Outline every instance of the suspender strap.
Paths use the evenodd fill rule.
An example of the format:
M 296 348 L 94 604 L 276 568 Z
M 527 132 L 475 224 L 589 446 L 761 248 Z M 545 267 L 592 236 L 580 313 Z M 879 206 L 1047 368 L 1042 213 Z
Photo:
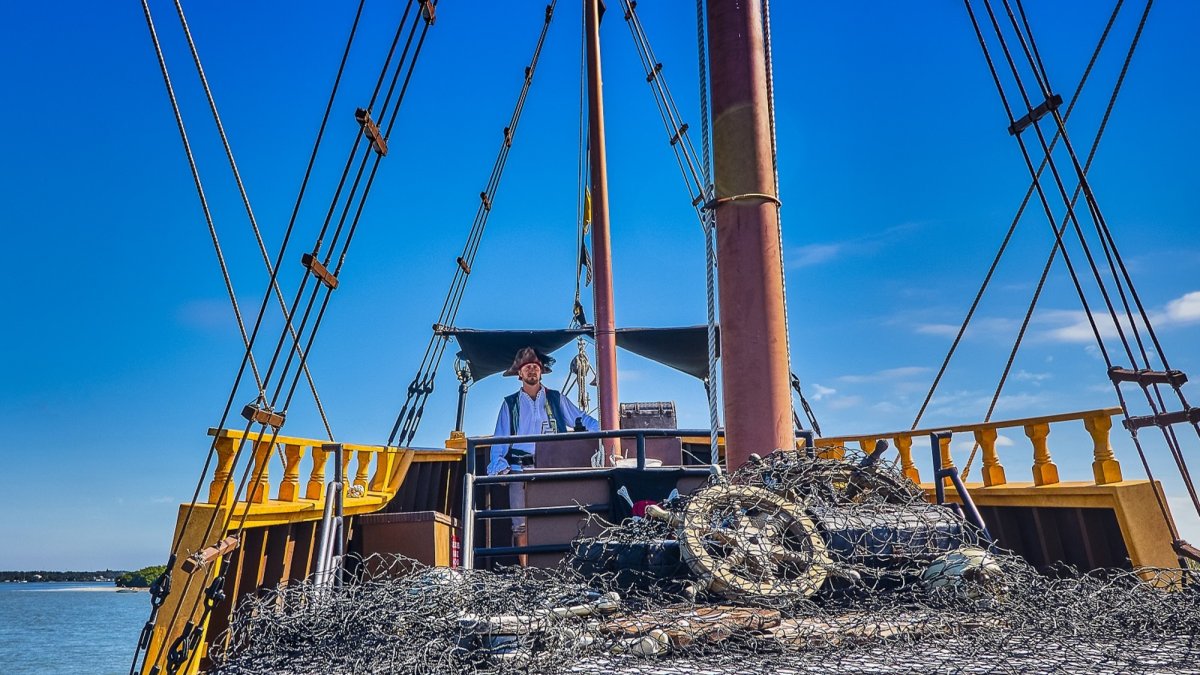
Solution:
M 561 393 L 545 387 L 543 404 L 547 419 L 552 423 L 552 433 L 563 433 L 569 431 L 571 428 L 562 417 Z M 519 398 L 523 392 L 519 391 L 504 398 L 504 404 L 510 412 L 510 422 L 509 435 L 517 435 L 519 426 Z

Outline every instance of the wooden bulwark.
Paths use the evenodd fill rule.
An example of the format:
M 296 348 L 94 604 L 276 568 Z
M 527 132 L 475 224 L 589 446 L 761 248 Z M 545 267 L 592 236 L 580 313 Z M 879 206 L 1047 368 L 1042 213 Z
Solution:
M 968 435 L 979 447 L 981 481 L 965 484 L 1001 547 L 1011 548 L 1042 570 L 1050 571 L 1064 563 L 1082 569 L 1156 567 L 1177 567 L 1179 559 L 1171 547 L 1174 524 L 1159 506 L 1162 487 L 1147 480 L 1126 480 L 1109 441 L 1113 416 L 1122 413 L 1120 408 L 1113 407 L 1045 416 L 938 428 L 899 431 L 863 436 L 843 436 L 817 439 L 818 451 L 832 452 L 832 448 L 857 445 L 867 452 L 879 438 L 889 440 L 897 450 L 903 472 L 934 498 L 934 484 L 922 481 L 912 455 L 914 439 L 925 440 L 936 431 L 949 431 L 954 435 Z M 1069 425 L 1081 425 L 1091 443 L 1093 480 L 1062 482 L 1052 452 L 1054 430 Z M 1030 481 L 1011 482 L 996 444 L 1002 429 L 1019 430 L 1029 443 L 1025 450 Z M 950 437 L 939 447 L 943 466 L 954 466 L 950 451 Z M 1020 446 L 1004 448 L 1009 458 L 1022 456 Z M 951 488 L 947 498 L 958 499 Z
M 225 599 L 215 606 L 205 626 L 201 646 L 185 669 L 189 673 L 208 667 L 207 653 L 213 644 L 222 644 L 231 614 L 239 601 L 306 579 L 315 568 L 316 539 L 324 506 L 326 483 L 341 470 L 348 532 L 352 530 L 355 515 L 381 511 L 399 497 L 410 510 L 436 510 L 452 514 L 461 500 L 463 450 L 402 448 L 344 443 L 343 466 L 332 467 L 333 454 L 327 441 L 299 437 L 262 435 L 229 429 L 210 429 L 209 434 L 214 436 L 217 460 L 212 473 L 206 502 L 180 506 L 178 530 L 189 523 L 180 535 L 180 559 L 213 545 L 231 533 L 218 528 L 204 537 L 205 526 L 215 514 L 216 522 L 229 522 L 232 530 L 245 518 L 239 544 L 223 569 L 221 559 L 193 573 L 205 575 L 205 583 L 186 584 L 188 574 L 178 566 L 171 571 L 173 589 L 190 588 L 186 595 L 176 592 L 169 596 L 160 615 L 169 618 L 177 608 L 197 607 L 190 617 L 200 619 L 203 606 L 194 600 L 218 573 L 224 574 Z M 164 664 L 166 649 L 178 636 L 187 617 L 171 626 L 164 620 L 152 633 L 150 653 L 158 656 L 145 664 L 144 673 Z M 239 489 L 233 478 L 241 475 L 246 462 L 252 463 L 248 489 Z

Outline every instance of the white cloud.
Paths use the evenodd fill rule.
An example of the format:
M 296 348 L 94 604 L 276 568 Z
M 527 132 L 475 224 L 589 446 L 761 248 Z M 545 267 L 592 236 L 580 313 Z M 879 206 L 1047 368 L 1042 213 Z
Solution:
M 886 369 L 875 373 L 860 375 L 846 375 L 836 378 L 840 381 L 848 383 L 864 383 L 903 379 L 928 372 L 931 368 L 915 366 L 905 366 L 896 368 Z
M 826 262 L 836 257 L 844 248 L 843 244 L 812 244 L 793 248 L 788 256 L 788 262 L 790 267 L 798 268 L 811 266 Z
M 1053 374 L 1047 373 L 1033 373 L 1022 369 L 1017 371 L 1013 376 L 1015 380 L 1031 382 L 1035 384 L 1039 384 L 1044 381 L 1051 378 Z
M 186 302 L 176 309 L 176 319 L 186 327 L 207 330 L 220 330 L 235 326 L 235 318 L 231 304 L 227 300 L 223 301 L 214 299 L 197 299 Z
M 945 336 L 949 337 L 957 335 L 958 331 L 960 327 L 949 324 L 918 324 L 915 329 L 918 334 Z
M 909 233 L 920 229 L 919 223 L 904 223 L 887 228 L 879 234 L 861 237 L 839 242 L 809 244 L 792 248 L 785 253 L 787 265 L 792 268 L 800 268 L 821 264 L 845 255 L 865 256 L 872 255 L 883 249 L 892 242 L 906 237 Z
M 1168 302 L 1166 306 L 1165 317 L 1169 323 L 1183 324 L 1200 321 L 1200 291 L 1193 291 Z
M 814 383 L 812 386 L 811 400 L 818 401 L 827 398 L 837 393 L 837 390 Z
M 1040 337 L 1056 342 L 1077 343 L 1093 343 L 1096 330 L 1106 339 L 1118 337 L 1117 325 L 1107 313 L 1093 311 L 1091 317 L 1095 330 L 1088 320 L 1088 316 L 1083 310 L 1050 310 L 1041 314 L 1038 318 L 1039 323 L 1050 326 Z M 1149 311 L 1149 319 L 1155 327 L 1160 328 L 1200 322 L 1200 291 L 1191 291 L 1166 303 L 1163 308 Z M 1119 319 L 1121 328 L 1127 338 L 1133 339 L 1129 320 L 1123 316 Z M 1145 329 L 1138 321 L 1139 330 Z
M 829 409 L 834 410 L 844 410 L 861 406 L 863 399 L 859 396 L 845 396 L 832 399 L 826 404 Z

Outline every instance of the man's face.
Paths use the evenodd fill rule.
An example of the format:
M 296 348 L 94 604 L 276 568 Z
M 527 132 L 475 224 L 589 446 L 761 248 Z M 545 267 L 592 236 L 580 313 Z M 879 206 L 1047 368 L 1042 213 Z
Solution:
M 535 386 L 539 384 L 541 379 L 542 371 L 541 365 L 537 363 L 526 363 L 519 369 L 518 373 L 521 380 L 525 385 L 531 386 Z

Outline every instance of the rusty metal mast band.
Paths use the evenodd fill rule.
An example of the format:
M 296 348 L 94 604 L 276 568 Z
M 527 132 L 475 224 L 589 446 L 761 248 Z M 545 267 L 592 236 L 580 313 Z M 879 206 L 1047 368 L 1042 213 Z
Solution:
M 734 470 L 746 463 L 751 453 L 768 453 L 777 448 L 795 447 L 790 394 L 777 206 L 771 200 L 730 202 L 731 195 L 769 195 L 774 191 L 761 2 L 755 0 L 739 3 L 709 2 L 708 12 L 717 234 L 717 258 L 724 365 L 722 369 L 728 468 Z

